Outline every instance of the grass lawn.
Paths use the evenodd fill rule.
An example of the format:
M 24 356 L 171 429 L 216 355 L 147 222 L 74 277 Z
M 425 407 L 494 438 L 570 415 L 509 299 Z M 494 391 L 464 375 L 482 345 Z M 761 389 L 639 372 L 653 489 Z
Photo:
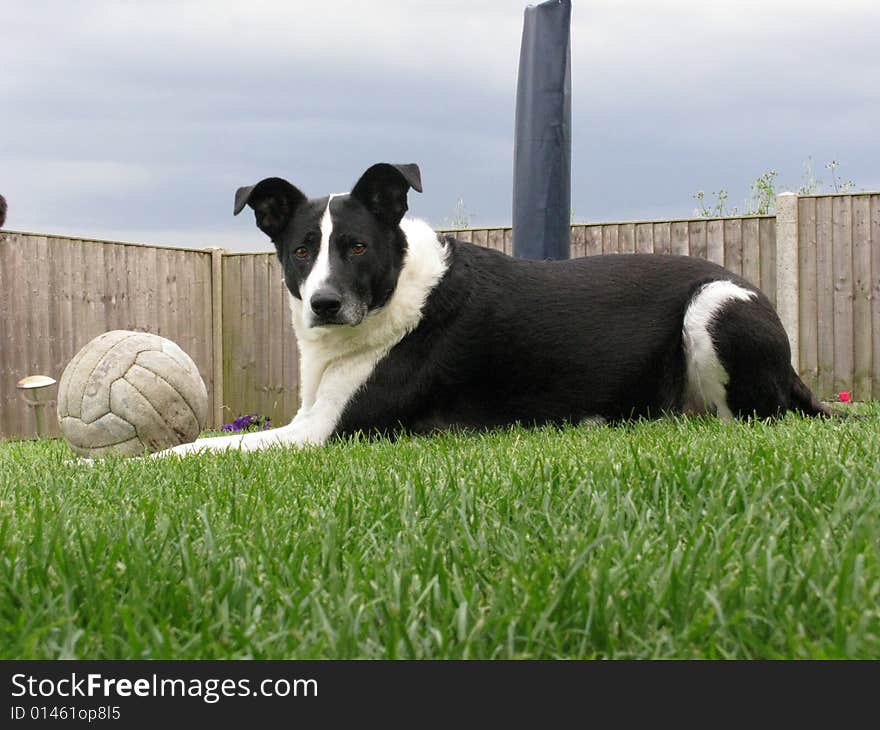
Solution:
M 0 442 L 0 658 L 716 658 L 880 658 L 880 405 L 874 404 L 866 421 L 826 421 L 788 417 L 776 423 L 727 424 L 712 420 L 638 422 L 627 426 L 504 431 L 485 434 L 338 443 L 317 449 L 207 455 L 180 461 L 107 461 L 91 468 L 64 463 L 72 454 L 62 442 Z

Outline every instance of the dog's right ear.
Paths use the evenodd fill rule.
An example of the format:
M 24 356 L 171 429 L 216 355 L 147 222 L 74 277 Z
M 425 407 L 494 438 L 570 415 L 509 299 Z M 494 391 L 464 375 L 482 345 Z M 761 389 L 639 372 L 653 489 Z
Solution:
M 254 210 L 257 227 L 272 239 L 285 229 L 297 207 L 306 200 L 306 196 L 293 185 L 281 178 L 274 177 L 264 179 L 255 185 L 240 188 L 235 192 L 234 215 L 238 215 L 247 204 Z

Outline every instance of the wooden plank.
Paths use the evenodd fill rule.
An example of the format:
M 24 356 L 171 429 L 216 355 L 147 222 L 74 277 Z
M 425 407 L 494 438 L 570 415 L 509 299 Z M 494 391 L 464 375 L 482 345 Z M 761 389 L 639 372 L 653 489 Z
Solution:
M 742 220 L 742 249 L 743 253 L 742 266 L 742 274 L 745 279 L 760 289 L 761 283 L 759 233 L 759 218 L 747 218 Z
M 705 259 L 707 256 L 707 223 L 704 219 L 699 221 L 688 221 L 689 256 Z
M 33 268 L 28 273 L 30 293 L 27 303 L 28 310 L 34 312 L 34 328 L 27 331 L 27 338 L 32 344 L 30 367 L 30 374 L 45 374 L 58 378 L 52 371 L 51 350 L 51 311 L 49 268 L 46 264 L 49 258 L 48 242 L 46 236 L 37 236 L 32 240 Z
M 277 339 L 277 324 L 274 320 L 274 315 L 270 293 L 270 281 L 274 272 L 273 263 L 277 257 L 265 253 L 261 258 L 262 280 L 259 285 L 260 301 L 264 319 L 263 338 L 258 351 L 258 358 L 264 362 L 262 370 L 265 378 L 261 385 L 265 389 L 266 397 L 265 413 L 276 422 L 278 417 L 279 398 L 283 385 L 278 378 L 280 368 L 272 359 L 271 342 Z
M 240 403 L 240 373 L 237 360 L 240 356 L 241 324 L 241 267 L 244 256 L 228 256 L 223 258 L 223 284 L 222 288 L 224 317 L 223 324 L 223 361 L 224 407 L 223 419 L 225 423 L 231 422 L 238 414 Z
M 118 309 L 115 305 L 115 301 L 117 289 L 117 276 L 116 245 L 109 243 L 102 244 L 104 258 L 103 277 L 103 295 L 101 299 L 102 316 L 104 323 L 104 331 L 109 331 L 117 329 L 115 323 Z
M 21 378 L 30 374 L 28 344 L 28 329 L 31 315 L 27 306 L 29 282 L 28 271 L 33 265 L 31 254 L 33 243 L 33 236 L 28 236 L 23 247 L 19 251 L 12 283 L 13 306 L 17 308 L 19 313 L 17 320 L 20 323 L 24 322 L 24 327 L 14 334 L 12 352 L 13 373 L 13 385 Z M 16 397 L 14 409 L 17 415 L 17 427 L 19 432 L 29 437 L 34 436 L 34 422 L 33 417 L 29 410 Z
M 619 248 L 622 253 L 634 253 L 636 249 L 635 246 L 635 227 L 633 223 L 620 224 L 619 231 Z
M 586 227 L 585 250 L 585 256 L 598 255 L 602 253 L 602 227 L 598 225 L 591 225 Z
M 834 288 L 834 391 L 851 390 L 853 386 L 853 280 L 852 257 L 853 242 L 852 237 L 852 199 L 848 196 L 833 196 L 832 201 L 832 261 Z
M 115 253 L 113 249 L 113 244 L 101 243 L 100 247 L 101 268 L 96 272 L 100 286 L 100 295 L 96 301 L 102 332 L 112 331 L 113 327 L 111 323 L 113 314 L 110 302 L 114 292 L 116 283 L 115 278 Z
M 653 225 L 650 223 L 639 223 L 635 225 L 636 241 L 636 251 L 639 253 L 653 253 L 654 249 L 653 230 Z
M 760 287 L 772 304 L 776 307 L 776 227 L 774 218 L 767 217 L 759 219 L 759 239 L 761 283 Z
M 512 228 L 504 228 L 504 252 L 509 255 L 513 257 L 513 233 Z
M 21 372 L 21 377 L 38 373 L 37 368 L 36 342 L 39 338 L 41 323 L 41 313 L 31 303 L 36 294 L 36 269 L 42 265 L 42 261 L 37 261 L 36 252 L 39 236 L 32 236 L 23 254 L 23 266 L 20 272 L 23 296 L 22 303 L 24 310 L 25 327 L 22 333 L 23 358 L 20 362 Z M 32 418 L 29 418 L 29 436 L 35 436 Z
M 880 400 L 880 195 L 870 195 L 870 204 L 871 272 L 872 314 L 872 387 L 873 399 Z
M 872 269 L 871 252 L 871 222 L 870 199 L 868 195 L 856 195 L 851 197 L 852 219 L 852 234 L 853 306 L 852 316 L 853 336 L 853 398 L 859 400 L 869 400 L 872 396 L 872 325 L 871 302 Z
M 62 361 L 61 366 L 62 374 L 64 369 L 84 343 L 77 341 L 74 335 L 74 321 L 72 295 L 73 287 L 74 246 L 70 240 L 59 240 L 56 257 L 59 261 L 58 274 L 56 281 L 57 289 L 55 295 L 59 302 L 59 349 Z
M 214 422 L 215 406 L 214 400 L 217 390 L 214 381 L 215 373 L 213 365 L 213 322 L 211 282 L 211 254 L 207 252 L 179 252 L 184 256 L 181 262 L 182 270 L 186 272 L 178 280 L 178 292 L 183 291 L 186 300 L 194 315 L 191 327 L 187 328 L 185 322 L 181 322 L 181 326 L 191 331 L 191 344 L 195 353 L 194 357 L 202 378 L 208 391 L 208 411 L 206 427 L 211 428 Z
M 223 265 L 223 251 L 217 247 L 211 250 L 208 266 L 208 273 L 209 281 L 202 296 L 207 303 L 208 317 L 206 317 L 206 338 L 211 344 L 211 366 L 212 372 L 211 417 L 210 422 L 211 428 L 218 429 L 223 423 L 223 405 L 224 395 L 223 372 L 223 311 L 222 307 Z
M 488 239 L 488 232 L 483 229 L 477 229 L 472 232 L 472 236 L 471 240 L 473 243 L 482 247 L 487 247 Z
M 285 387 L 283 347 L 285 343 L 283 327 L 282 299 L 278 291 L 278 285 L 283 273 L 276 256 L 267 257 L 265 291 L 268 307 L 269 330 L 267 334 L 268 338 L 264 345 L 263 352 L 269 364 L 267 383 L 272 397 L 271 407 L 267 413 L 276 427 L 284 424 L 284 395 Z
M 504 233 L 503 229 L 492 229 L 488 231 L 487 238 L 487 246 L 492 249 L 503 252 L 504 250 L 504 241 L 503 237 Z
M 136 249 L 132 247 L 129 252 L 136 260 L 140 259 L 140 274 L 136 279 L 136 293 L 138 318 L 139 320 L 137 329 L 156 333 L 160 324 L 158 318 L 158 271 L 157 252 L 154 248 L 142 249 Z
M 724 221 L 719 219 L 714 219 L 707 222 L 707 259 L 715 263 L 723 266 L 725 259 Z
M 276 297 L 281 297 L 282 323 L 282 363 L 285 387 L 283 403 L 284 403 L 284 419 L 289 422 L 294 416 L 300 406 L 299 369 L 299 355 L 296 338 L 292 325 L 292 318 L 290 306 L 290 295 L 286 288 L 280 281 L 276 285 Z
M 817 297 L 818 371 L 817 376 L 819 397 L 825 399 L 835 397 L 834 388 L 834 278 L 832 255 L 832 213 L 830 197 L 816 197 L 816 255 L 817 277 Z
M 79 291 L 80 322 L 85 324 L 87 332 L 86 341 L 92 339 L 105 331 L 105 321 L 103 317 L 103 308 L 100 302 L 100 289 L 103 276 L 101 270 L 103 266 L 103 244 L 91 241 L 78 241 L 81 254 L 82 269 L 80 274 L 81 280 Z
M 258 413 L 262 415 L 263 403 L 263 394 L 261 388 L 261 376 L 260 367 L 262 363 L 260 348 L 262 341 L 262 325 L 260 311 L 259 282 L 260 268 L 258 264 L 261 257 L 256 254 L 248 254 L 243 268 L 244 278 L 242 295 L 243 311 L 247 324 L 242 336 L 247 340 L 245 346 L 248 356 L 242 363 L 245 375 L 244 388 L 245 397 L 238 415 L 245 413 Z
M 254 342 L 254 354 L 253 371 L 254 375 L 253 394 L 253 404 L 250 410 L 263 416 L 269 415 L 271 396 L 271 386 L 269 381 L 268 356 L 269 322 L 268 312 L 269 306 L 268 299 L 265 295 L 265 284 L 267 280 L 267 256 L 255 254 L 252 257 L 254 278 L 251 293 L 253 297 L 254 325 L 251 336 Z
M 169 331 L 174 331 L 174 337 L 186 340 L 185 334 L 190 332 L 190 340 L 195 333 L 193 316 L 194 312 L 186 308 L 190 303 L 181 299 L 181 287 L 178 282 L 179 273 L 186 270 L 184 260 L 188 255 L 181 251 L 169 250 L 167 255 L 168 269 L 166 292 L 166 306 L 170 316 Z M 189 353 L 192 349 L 191 344 L 190 348 Z
M 742 233 L 742 219 L 726 219 L 723 221 L 724 231 L 724 267 L 738 275 L 742 275 L 743 244 Z
M 213 422 L 213 379 L 211 349 L 211 329 L 210 294 L 206 292 L 206 283 L 207 269 L 203 264 L 208 255 L 198 252 L 191 253 L 180 251 L 177 256 L 177 325 L 178 336 L 187 339 L 190 354 L 197 366 L 208 393 L 208 403 L 207 420 L 209 424 Z M 185 312 L 190 311 L 191 322 L 187 323 Z
M 74 353 L 100 333 L 96 331 L 89 315 L 88 303 L 86 299 L 86 291 L 89 284 L 87 272 L 89 262 L 88 257 L 87 243 L 81 240 L 71 241 L 72 254 L 71 265 L 72 265 L 70 286 L 71 292 L 72 328 L 74 339 Z
M 606 254 L 619 253 L 619 230 L 617 224 L 615 224 L 601 226 L 602 236 L 602 252 Z
M 30 295 L 26 303 L 28 310 L 34 312 L 34 326 L 23 333 L 31 344 L 31 357 L 28 374 L 41 374 L 60 379 L 60 373 L 57 369 L 53 356 L 54 334 L 53 326 L 56 318 L 56 307 L 52 297 L 53 290 L 48 263 L 51 257 L 47 236 L 37 236 L 32 239 L 31 249 L 34 261 L 32 268 L 28 273 L 30 289 Z M 57 436 L 59 432 L 52 406 L 44 409 L 45 415 L 43 420 L 46 430 L 39 434 L 34 427 L 34 435 L 44 437 Z M 33 420 L 35 427 L 36 423 L 32 410 L 28 409 Z
M 126 301 L 126 306 L 118 315 L 116 326 L 121 329 L 137 330 L 137 323 L 143 304 L 138 301 L 137 281 L 139 276 L 131 246 L 121 246 L 123 265 L 125 276 L 123 288 Z
M 455 238 L 459 240 L 470 242 L 472 241 L 472 236 L 473 232 L 470 230 L 463 230 L 454 232 Z
M 105 259 L 107 263 L 106 282 L 107 291 L 105 297 L 105 318 L 107 331 L 127 328 L 124 323 L 125 312 L 129 304 L 126 289 L 127 283 L 125 267 L 125 247 L 117 244 L 106 244 L 105 249 Z
M 36 283 L 35 279 L 36 273 L 35 269 L 43 265 L 42 261 L 37 261 L 35 249 L 39 236 L 29 236 L 26 248 L 22 251 L 21 266 L 19 270 L 17 291 L 20 297 L 19 306 L 24 316 L 18 322 L 24 321 L 24 328 L 18 335 L 20 342 L 18 350 L 16 381 L 22 377 L 33 374 L 39 374 L 36 370 L 36 341 L 39 337 L 40 313 L 30 304 L 35 294 Z M 18 405 L 27 438 L 36 437 L 35 418 L 31 409 Z
M 579 225 L 574 225 L 571 230 L 571 258 L 578 258 L 586 256 L 586 230 L 585 226 Z
M 659 222 L 653 224 L 653 232 L 654 252 L 658 254 L 669 254 L 671 251 L 671 226 L 669 222 Z
M 200 323 L 200 313 L 191 298 L 191 285 L 196 275 L 190 257 L 183 251 L 168 250 L 169 272 L 167 294 L 167 306 L 171 314 L 172 324 L 170 331 L 174 332 L 174 340 L 194 361 L 201 370 L 201 352 L 198 334 Z
M 255 370 L 257 346 L 255 340 L 256 329 L 255 292 L 255 255 L 242 256 L 241 298 L 241 338 L 239 346 L 241 350 L 240 366 L 242 398 L 239 404 L 239 409 L 233 416 L 254 412 L 256 407 L 254 395 L 256 390 L 256 374 Z
M 71 240 L 59 240 L 55 257 L 58 261 L 55 295 L 59 303 L 59 321 L 58 344 L 61 360 L 61 373 L 85 342 L 81 335 L 77 333 L 78 319 L 78 313 L 75 309 L 74 298 L 74 293 L 81 284 L 77 279 L 79 263 L 77 257 L 78 243 Z
M 676 221 L 671 224 L 671 237 L 670 250 L 672 254 L 686 256 L 690 254 L 690 248 L 688 224 L 686 221 Z
M 132 329 L 131 322 L 135 305 L 133 291 L 130 287 L 131 274 L 127 269 L 128 262 L 127 249 L 131 246 L 117 245 L 116 250 L 117 272 L 117 286 L 114 301 L 110 302 L 116 311 L 113 329 Z
M 0 439 L 14 434 L 14 383 L 11 358 L 12 340 L 17 329 L 17 308 L 14 308 L 11 296 L 12 278 L 14 276 L 13 259 L 19 247 L 17 234 L 0 233 L 0 310 L 3 314 L 0 318 L 0 374 Z
M 84 294 L 88 305 L 89 314 L 96 336 L 107 331 L 106 311 L 103 299 L 105 282 L 104 269 L 105 265 L 104 256 L 105 247 L 103 243 L 93 242 L 87 242 L 85 254 L 88 265 L 86 270 L 87 284 Z
M 9 294 L 9 302 L 14 316 L 11 320 L 14 326 L 10 329 L 11 341 L 8 347 L 4 347 L 1 358 L 8 363 L 6 387 L 8 388 L 6 402 L 8 410 L 8 422 L 11 434 L 32 436 L 34 428 L 33 417 L 20 399 L 16 387 L 16 382 L 27 374 L 26 327 L 21 325 L 27 319 L 27 287 L 26 270 L 29 264 L 29 258 L 27 254 L 31 247 L 32 240 L 30 236 L 19 236 L 12 251 L 10 275 L 6 282 Z
M 798 202 L 798 238 L 799 318 L 799 362 L 800 376 L 812 391 L 818 392 L 818 310 L 817 287 L 816 198 L 800 198 Z
M 174 312 L 171 308 L 169 293 L 171 277 L 170 252 L 155 249 L 157 265 L 157 272 L 155 304 L 157 308 L 156 314 L 160 327 L 159 334 L 170 339 L 174 340 L 176 336 L 172 331 L 174 327 L 176 317 Z

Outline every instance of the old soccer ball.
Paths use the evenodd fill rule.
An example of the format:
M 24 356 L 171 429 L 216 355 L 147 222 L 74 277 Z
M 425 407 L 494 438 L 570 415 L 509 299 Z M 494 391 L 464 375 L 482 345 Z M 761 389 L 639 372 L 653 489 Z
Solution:
M 157 451 L 194 440 L 207 423 L 208 399 L 206 387 L 193 360 L 172 341 L 154 334 L 115 329 L 90 340 L 75 356 L 62 373 L 58 394 L 58 414 L 61 431 L 73 450 L 85 457 L 98 458 L 111 454 L 131 456 Z

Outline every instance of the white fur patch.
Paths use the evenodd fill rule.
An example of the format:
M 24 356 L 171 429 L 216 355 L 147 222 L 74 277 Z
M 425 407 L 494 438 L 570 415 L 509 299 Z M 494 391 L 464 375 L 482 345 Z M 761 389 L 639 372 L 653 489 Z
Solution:
M 714 409 L 719 418 L 729 420 L 734 417 L 726 401 L 726 387 L 729 381 L 729 375 L 725 370 L 716 352 L 708 327 L 716 318 L 720 309 L 733 300 L 747 301 L 754 298 L 756 294 L 729 281 L 713 281 L 702 287 L 689 304 L 683 320 L 683 333 L 687 372 L 687 389 L 685 411 L 701 413 Z
M 408 248 L 394 293 L 384 307 L 371 313 L 357 326 L 310 327 L 307 319 L 311 316 L 305 293 L 302 300 L 290 296 L 289 301 L 300 353 L 300 369 L 301 407 L 292 422 L 284 427 L 250 434 L 204 439 L 161 452 L 158 456 L 173 453 L 182 455 L 201 451 L 234 449 L 255 450 L 277 445 L 323 444 L 332 434 L 347 403 L 369 377 L 378 362 L 420 322 L 425 301 L 446 272 L 448 250 L 428 224 L 421 220 L 405 219 L 399 224 L 407 238 Z M 322 248 L 325 242 L 322 221 Z
M 316 291 L 322 287 L 330 275 L 329 259 L 330 239 L 333 229 L 333 225 L 330 210 L 330 203 L 336 195 L 331 195 L 328 200 L 327 206 L 322 217 L 320 226 L 321 238 L 318 254 L 312 267 L 301 289 L 302 301 L 308 303 Z M 306 306 L 305 316 L 311 320 L 313 315 L 310 306 Z

